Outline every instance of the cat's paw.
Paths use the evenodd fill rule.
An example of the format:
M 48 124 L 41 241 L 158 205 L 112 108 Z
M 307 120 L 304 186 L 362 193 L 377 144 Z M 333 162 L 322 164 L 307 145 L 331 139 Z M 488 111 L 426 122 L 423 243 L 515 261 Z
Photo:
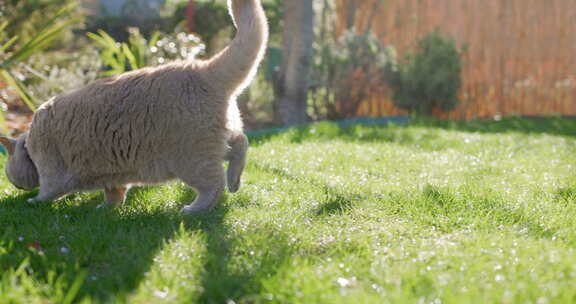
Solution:
M 37 205 L 37 204 L 45 202 L 45 201 L 40 199 L 36 197 L 32 198 L 30 198 L 26 200 L 27 203 L 31 205 Z
M 184 206 L 181 211 L 184 215 L 190 215 L 199 214 L 205 212 L 211 211 L 214 208 L 211 206 L 204 206 L 197 204 L 192 204 Z
M 240 178 L 238 177 L 237 179 L 231 182 L 229 182 L 228 187 L 229 192 L 232 193 L 237 193 L 235 192 L 239 191 L 241 184 Z

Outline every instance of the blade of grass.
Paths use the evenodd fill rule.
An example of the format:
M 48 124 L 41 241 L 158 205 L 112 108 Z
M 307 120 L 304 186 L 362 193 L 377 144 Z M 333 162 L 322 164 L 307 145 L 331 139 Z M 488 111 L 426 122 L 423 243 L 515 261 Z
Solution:
M 64 304 L 68 304 L 73 303 L 73 302 L 78 294 L 79 291 L 87 276 L 87 272 L 85 271 L 81 271 L 76 278 L 72 284 L 65 297 L 62 303 Z

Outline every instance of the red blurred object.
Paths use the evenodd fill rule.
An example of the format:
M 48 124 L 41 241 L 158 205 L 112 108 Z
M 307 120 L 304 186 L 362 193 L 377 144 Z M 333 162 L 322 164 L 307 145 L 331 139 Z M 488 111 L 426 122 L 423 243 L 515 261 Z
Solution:
M 42 251 L 42 249 L 39 242 L 38 241 L 34 241 L 32 242 L 31 242 L 27 244 L 27 248 L 32 249 L 34 249 L 38 251 Z
M 187 29 L 189 33 L 195 32 L 194 31 L 194 0 L 189 0 L 187 7 L 186 15 L 187 17 Z

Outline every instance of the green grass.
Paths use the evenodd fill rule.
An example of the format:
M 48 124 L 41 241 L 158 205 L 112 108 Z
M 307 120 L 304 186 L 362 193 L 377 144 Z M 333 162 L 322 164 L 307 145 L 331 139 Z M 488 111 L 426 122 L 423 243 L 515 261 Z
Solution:
M 83 193 L 52 204 L 31 207 L 23 202 L 34 194 L 17 191 L 3 177 L 0 181 L 0 270 L 0 303 L 128 302 L 133 303 L 301 303 L 576 303 L 576 121 L 557 118 L 532 120 L 511 118 L 498 122 L 469 122 L 418 121 L 406 126 L 340 128 L 327 122 L 253 140 L 243 187 L 238 194 L 225 196 L 215 212 L 187 218 L 177 213 L 182 205 L 194 199 L 194 192 L 179 184 L 131 190 L 127 204 L 116 209 L 95 209 L 102 199 L 102 193 Z

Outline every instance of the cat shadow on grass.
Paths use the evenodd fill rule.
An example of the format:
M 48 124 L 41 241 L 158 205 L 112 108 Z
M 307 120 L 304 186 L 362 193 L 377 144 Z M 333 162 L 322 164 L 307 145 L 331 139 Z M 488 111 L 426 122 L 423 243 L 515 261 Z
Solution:
M 262 287 L 257 278 L 273 273 L 289 257 L 289 245 L 285 242 L 288 238 L 279 232 L 274 237 L 276 247 L 274 254 L 263 256 L 259 262 L 260 267 L 239 272 L 231 269 L 232 250 L 243 236 L 231 232 L 224 220 L 229 210 L 225 196 L 214 211 L 192 216 L 182 216 L 177 208 L 195 198 L 195 192 L 187 188 L 179 189 L 180 194 L 175 203 L 179 206 L 158 206 L 167 202 L 138 201 L 141 195 L 151 195 L 158 187 L 132 189 L 125 206 L 114 208 L 97 208 L 103 199 L 102 195 L 94 193 L 89 196 L 72 196 L 58 202 L 35 205 L 25 203 L 34 193 L 20 194 L 0 199 L 0 222 L 3 228 L 0 237 L 0 247 L 8 248 L 8 253 L 0 255 L 0 270 L 15 269 L 27 259 L 29 272 L 38 282 L 49 284 L 49 273 L 57 274 L 69 288 L 78 277 L 85 273 L 85 278 L 75 299 L 89 298 L 104 302 L 128 299 L 129 294 L 137 289 L 154 263 L 154 259 L 164 246 L 174 238 L 183 224 L 187 230 L 199 231 L 205 234 L 207 253 L 205 257 L 195 257 L 203 260 L 202 294 L 189 294 L 190 300 L 205 302 L 224 302 L 229 299 L 239 299 L 258 292 Z
M 0 256 L 0 268 L 5 269 L 18 267 L 25 259 L 29 259 L 30 268 L 38 281 L 48 283 L 48 271 L 61 275 L 69 286 L 83 270 L 87 273 L 77 298 L 88 297 L 106 302 L 129 293 L 137 287 L 150 267 L 156 254 L 164 244 L 172 239 L 182 219 L 177 208 L 173 210 L 148 208 L 153 202 L 140 203 L 133 198 L 145 193 L 153 192 L 155 188 L 141 188 L 131 190 L 126 206 L 115 208 L 96 208 L 104 200 L 101 194 L 93 194 L 80 196 L 71 196 L 61 201 L 32 205 L 25 202 L 33 193 L 0 199 L 0 221 L 4 229 L 0 240 L 11 244 L 9 252 Z M 218 208 L 215 212 L 225 212 L 225 208 Z M 178 204 L 186 203 L 179 199 Z
M 226 206 L 221 206 L 215 212 L 187 217 L 185 222 L 187 230 L 194 231 L 201 231 L 205 233 L 207 254 L 203 262 L 204 266 L 201 282 L 203 292 L 198 295 L 191 295 L 186 302 L 211 303 L 221 303 L 234 302 L 247 303 L 264 301 L 263 295 L 264 291 L 263 281 L 275 276 L 288 262 L 295 252 L 295 247 L 290 244 L 291 237 L 274 225 L 264 224 L 265 228 L 257 224 L 247 229 L 238 229 L 234 227 L 234 217 L 227 214 L 231 210 Z M 234 196 L 235 201 L 230 204 L 243 209 L 250 205 L 249 201 L 253 199 L 249 196 Z

